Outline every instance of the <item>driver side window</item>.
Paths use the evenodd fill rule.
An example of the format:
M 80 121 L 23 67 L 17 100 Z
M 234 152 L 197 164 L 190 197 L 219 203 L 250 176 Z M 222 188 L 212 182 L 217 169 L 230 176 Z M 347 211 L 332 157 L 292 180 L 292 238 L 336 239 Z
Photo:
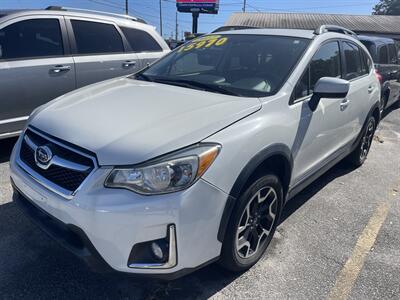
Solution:
M 333 41 L 335 42 L 330 42 L 323 45 L 320 48 L 315 54 L 312 59 L 308 67 L 303 75 L 297 84 L 295 88 L 294 95 L 294 100 L 302 98 L 311 95 L 313 91 L 315 85 L 318 80 L 323 77 L 332 77 L 341 78 L 341 65 L 339 45 L 337 41 Z

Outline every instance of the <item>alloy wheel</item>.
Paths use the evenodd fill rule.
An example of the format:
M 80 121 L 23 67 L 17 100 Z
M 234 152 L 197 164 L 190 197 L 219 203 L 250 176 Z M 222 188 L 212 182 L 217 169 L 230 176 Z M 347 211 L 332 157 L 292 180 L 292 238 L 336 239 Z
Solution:
M 371 119 L 368 124 L 366 131 L 363 138 L 362 139 L 361 147 L 360 158 L 362 160 L 366 159 L 367 156 L 372 143 L 373 138 L 375 129 L 375 123 L 373 119 Z
M 246 259 L 251 257 L 256 254 L 268 238 L 275 224 L 277 215 L 278 206 L 277 202 L 278 198 L 276 191 L 271 187 L 264 187 L 254 194 L 242 213 L 236 234 L 236 250 L 240 258 Z

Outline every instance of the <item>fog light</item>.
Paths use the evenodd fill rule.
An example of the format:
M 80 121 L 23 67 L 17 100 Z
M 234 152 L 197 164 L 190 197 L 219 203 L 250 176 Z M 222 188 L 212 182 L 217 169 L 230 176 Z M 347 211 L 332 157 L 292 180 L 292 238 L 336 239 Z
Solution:
M 170 224 L 167 228 L 167 233 L 165 237 L 160 239 L 139 243 L 134 245 L 129 256 L 128 261 L 128 266 L 131 268 L 142 268 L 165 269 L 175 267 L 177 264 L 177 256 L 176 233 L 174 224 Z
M 152 254 L 153 254 L 156 259 L 162 261 L 164 258 L 164 252 L 160 245 L 156 242 L 152 242 L 151 245 Z

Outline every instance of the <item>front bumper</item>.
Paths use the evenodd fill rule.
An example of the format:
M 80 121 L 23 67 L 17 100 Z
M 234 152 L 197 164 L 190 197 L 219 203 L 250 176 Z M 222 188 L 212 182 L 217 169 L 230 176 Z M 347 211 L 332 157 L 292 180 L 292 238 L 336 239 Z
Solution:
M 20 202 L 35 212 L 34 217 L 41 227 L 64 246 L 71 251 L 82 258 L 95 269 L 101 271 L 110 270 L 156 277 L 173 278 L 184 274 L 218 258 L 221 250 L 221 243 L 217 237 L 219 227 L 228 195 L 205 181 L 200 180 L 187 190 L 176 193 L 154 196 L 145 196 L 121 189 L 112 189 L 104 188 L 103 184 L 106 177 L 110 173 L 110 168 L 100 168 L 95 171 L 71 200 L 67 200 L 44 187 L 18 166 L 15 159 L 19 146 L 18 143 L 10 161 L 11 176 L 15 190 L 14 199 Z M 175 226 L 176 234 L 177 265 L 168 269 L 140 268 L 133 268 L 128 266 L 128 260 L 133 246 L 139 243 L 164 238 L 168 227 L 171 223 Z
M 13 200 L 24 213 L 29 216 L 36 225 L 65 248 L 76 255 L 78 257 L 84 260 L 94 271 L 101 272 L 107 272 L 112 270 L 100 255 L 83 231 L 78 227 L 70 224 L 68 225 L 53 217 L 36 205 L 20 192 L 12 182 L 14 192 L 13 195 Z

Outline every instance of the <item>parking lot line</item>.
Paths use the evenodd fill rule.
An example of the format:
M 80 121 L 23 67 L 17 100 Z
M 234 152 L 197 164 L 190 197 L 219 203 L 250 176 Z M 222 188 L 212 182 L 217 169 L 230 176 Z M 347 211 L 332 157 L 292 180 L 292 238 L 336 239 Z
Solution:
M 332 289 L 328 298 L 328 300 L 344 300 L 348 298 L 352 290 L 357 278 L 363 267 L 367 256 L 374 244 L 381 228 L 388 214 L 391 205 L 391 201 L 397 194 L 398 189 L 392 189 L 389 195 L 389 199 L 379 204 L 359 238 L 355 246 L 351 255 L 337 277 L 335 285 Z

